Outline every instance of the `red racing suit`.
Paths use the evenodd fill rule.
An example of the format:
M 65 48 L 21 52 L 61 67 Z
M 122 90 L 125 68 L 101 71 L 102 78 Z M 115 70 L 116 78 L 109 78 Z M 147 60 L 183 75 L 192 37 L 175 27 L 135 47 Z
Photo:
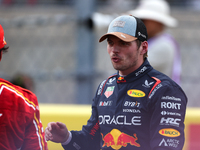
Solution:
M 152 68 L 147 59 L 146 59 L 144 63 L 135 71 L 124 77 L 121 76 L 117 73 L 101 83 L 98 88 L 92 104 L 92 114 L 87 124 L 83 127 L 81 131 L 71 131 L 72 135 L 72 139 L 68 144 L 62 146 L 67 150 L 145 150 L 182 150 L 185 138 L 184 135 L 184 123 L 187 100 L 187 98 L 181 87 L 165 75 Z
M 22 88 L 18 86 L 14 85 L 7 81 L 6 80 L 0 79 L 0 150 L 47 150 L 47 143 L 45 140 L 43 127 L 40 119 L 40 115 L 38 103 L 37 98 L 33 93 L 28 90 Z

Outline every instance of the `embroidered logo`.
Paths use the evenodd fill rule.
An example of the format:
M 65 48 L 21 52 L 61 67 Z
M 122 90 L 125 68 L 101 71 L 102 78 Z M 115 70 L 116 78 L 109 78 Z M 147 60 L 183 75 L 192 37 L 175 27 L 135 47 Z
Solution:
M 164 136 L 171 137 L 176 137 L 180 136 L 180 132 L 175 129 L 171 128 L 167 128 L 159 130 L 159 134 Z
M 126 82 L 126 81 L 123 76 L 119 76 L 121 77 L 118 77 L 117 82 L 118 83 Z
M 165 145 L 163 146 L 168 146 L 167 141 L 166 143 L 165 139 L 162 139 L 162 140 L 159 145 L 160 146 Z
M 141 86 L 147 87 L 145 88 L 150 88 L 150 84 L 151 85 L 155 82 L 150 82 L 149 84 L 147 80 L 145 80 L 145 83 Z
M 106 80 L 105 80 L 100 84 L 97 95 L 100 95 L 102 91 L 104 84 Z
M 113 93 L 115 86 L 110 86 L 112 87 L 107 87 L 107 88 L 104 94 L 107 98 L 111 96 Z
M 127 94 L 132 97 L 145 97 L 145 93 L 143 91 L 135 89 L 131 89 L 127 91 Z
M 109 85 L 113 83 L 113 80 L 114 82 L 116 78 L 113 78 L 109 79 L 107 84 Z
M 123 21 L 116 21 L 113 23 L 113 27 L 119 27 L 123 28 L 125 24 L 125 22 Z
M 102 134 L 104 133 L 101 133 L 103 142 L 104 142 L 102 146 L 103 147 L 110 147 L 115 150 L 118 150 L 122 148 L 120 147 L 127 147 L 129 145 L 137 147 L 140 147 L 140 144 L 137 142 L 138 138 L 135 132 L 133 135 L 129 135 L 117 129 L 112 129 L 110 132 L 105 135 Z

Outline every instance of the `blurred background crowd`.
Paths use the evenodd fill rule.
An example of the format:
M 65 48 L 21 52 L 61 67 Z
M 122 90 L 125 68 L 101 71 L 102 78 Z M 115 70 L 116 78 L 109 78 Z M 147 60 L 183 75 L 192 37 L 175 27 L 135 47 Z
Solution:
M 106 42 L 98 43 L 98 38 L 107 31 L 107 24 L 111 21 L 113 16 L 117 16 L 133 9 L 137 7 L 139 0 L 0 0 L 0 23 L 3 27 L 5 32 L 5 37 L 9 47 L 9 53 L 5 54 L 0 65 L 0 77 L 13 82 L 13 83 L 20 84 L 31 90 L 37 95 L 39 103 L 54 103 L 77 104 L 91 104 L 99 83 L 110 75 L 116 72 L 113 68 L 106 50 Z M 199 96 L 200 98 L 200 66 L 199 68 L 200 60 L 200 0 L 167 0 L 171 9 L 170 15 L 178 20 L 178 25 L 174 28 L 169 28 L 167 32 L 171 33 L 178 43 L 180 48 L 182 62 L 181 79 L 181 85 L 188 97 L 188 107 L 200 107 Z

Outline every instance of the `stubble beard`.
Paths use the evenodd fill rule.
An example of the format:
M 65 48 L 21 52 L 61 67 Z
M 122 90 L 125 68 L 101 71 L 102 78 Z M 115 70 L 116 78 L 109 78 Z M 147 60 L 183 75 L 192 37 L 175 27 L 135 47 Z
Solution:
M 127 69 L 133 68 L 137 65 L 138 59 L 137 57 L 133 58 L 135 59 L 131 58 L 135 61 L 127 62 L 126 63 L 126 59 L 124 62 L 124 59 L 122 64 L 117 64 L 113 62 L 112 63 L 113 66 L 115 70 L 122 71 L 129 70 Z

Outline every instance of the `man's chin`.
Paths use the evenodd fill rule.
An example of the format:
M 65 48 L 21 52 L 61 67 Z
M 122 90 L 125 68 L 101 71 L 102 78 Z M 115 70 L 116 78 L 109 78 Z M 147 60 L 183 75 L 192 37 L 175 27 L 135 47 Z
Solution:
M 120 71 L 118 70 L 123 70 L 122 67 L 118 66 L 114 66 L 113 64 L 114 69 Z

